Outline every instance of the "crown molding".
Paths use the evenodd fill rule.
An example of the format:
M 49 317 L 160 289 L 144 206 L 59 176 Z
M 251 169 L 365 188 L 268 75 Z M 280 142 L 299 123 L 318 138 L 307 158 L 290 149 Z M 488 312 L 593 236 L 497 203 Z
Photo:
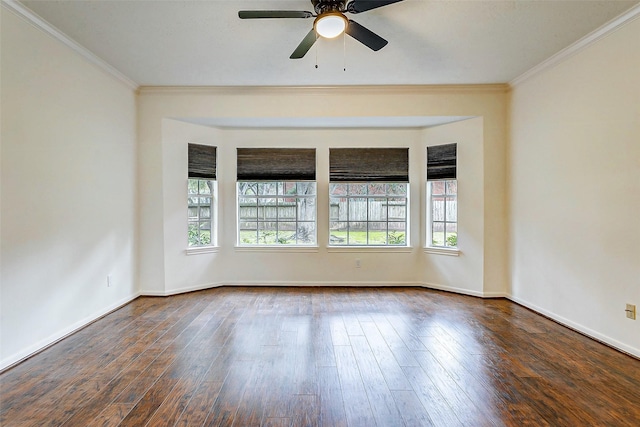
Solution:
M 368 94 L 387 94 L 391 95 L 404 94 L 410 94 L 459 93 L 506 93 L 510 89 L 509 84 L 469 84 L 417 85 L 372 85 L 350 86 L 140 86 L 137 91 L 141 94 L 181 94 L 186 95 L 195 94 L 240 95 L 244 94 L 259 95 L 281 94 L 291 93 L 313 95 L 325 95 L 334 93 L 367 95 Z
M 25 20 L 32 25 L 65 45 L 78 54 L 86 60 L 121 82 L 133 90 L 137 90 L 139 85 L 118 70 L 60 31 L 16 0 L 0 0 L 2 7 L 12 12 Z
M 508 85 L 512 88 L 549 69 L 566 60 L 586 48 L 592 45 L 616 31 L 625 25 L 640 17 L 640 4 L 637 4 L 628 10 L 599 28 L 588 34 L 574 43 L 558 52 L 549 58 L 512 80 Z

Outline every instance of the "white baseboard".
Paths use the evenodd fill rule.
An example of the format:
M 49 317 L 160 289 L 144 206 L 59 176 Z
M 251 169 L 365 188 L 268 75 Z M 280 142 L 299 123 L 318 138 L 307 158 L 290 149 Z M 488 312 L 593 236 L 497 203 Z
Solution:
M 114 303 L 97 312 L 78 321 L 66 328 L 53 334 L 46 338 L 30 346 L 25 349 L 5 358 L 0 361 L 0 373 L 12 367 L 46 349 L 90 324 L 129 303 L 139 297 L 141 293 L 136 293 Z
M 421 287 L 454 293 L 471 296 L 483 298 L 491 298 L 504 297 L 504 294 L 500 293 L 493 292 L 489 293 L 461 288 L 444 285 L 430 283 L 421 283 Z
M 422 286 L 422 284 L 417 282 L 373 282 L 369 281 L 357 282 L 350 281 L 346 282 L 330 281 L 293 281 L 289 282 L 277 281 L 226 281 L 228 282 L 213 283 L 181 288 L 173 289 L 166 291 L 141 291 L 140 296 L 168 296 L 208 289 L 226 286 L 240 287 L 244 286 L 259 287 L 358 287 L 411 287 Z
M 398 281 L 399 282 L 379 281 L 374 282 L 370 281 L 295 281 L 288 282 L 277 281 L 228 281 L 224 282 L 207 284 L 174 289 L 166 291 L 141 291 L 141 296 L 168 296 L 226 286 L 256 286 L 293 287 L 420 287 L 478 297 L 485 298 L 500 298 L 507 297 L 507 294 L 503 292 L 482 292 L 461 288 L 422 282 Z
M 508 294 L 507 298 L 512 301 L 549 318 L 569 328 L 579 332 L 591 338 L 601 342 L 609 346 L 638 358 L 640 358 L 640 349 L 628 345 L 591 329 L 557 314 L 540 307 L 525 300 Z

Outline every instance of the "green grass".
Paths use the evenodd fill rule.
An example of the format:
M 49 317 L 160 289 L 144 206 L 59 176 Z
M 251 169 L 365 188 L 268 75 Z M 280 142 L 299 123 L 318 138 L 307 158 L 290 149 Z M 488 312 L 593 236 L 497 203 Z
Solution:
M 330 234 L 334 239 L 331 243 L 334 245 L 367 245 L 367 231 L 352 231 L 348 232 L 348 241 L 347 238 L 347 231 L 331 231 Z M 385 231 L 372 231 L 368 233 L 369 237 L 368 245 L 387 245 L 386 239 L 387 237 Z M 390 245 L 404 245 L 406 242 L 404 236 L 405 236 L 405 232 L 398 232 L 390 235 Z M 336 241 L 340 239 L 343 241 Z

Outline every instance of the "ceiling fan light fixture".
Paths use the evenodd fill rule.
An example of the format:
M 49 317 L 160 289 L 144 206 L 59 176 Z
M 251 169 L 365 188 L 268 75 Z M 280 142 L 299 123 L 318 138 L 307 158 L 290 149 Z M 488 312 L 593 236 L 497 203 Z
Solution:
M 348 24 L 347 18 L 341 12 L 328 12 L 318 16 L 314 23 L 314 28 L 318 35 L 325 38 L 335 38 L 344 32 Z

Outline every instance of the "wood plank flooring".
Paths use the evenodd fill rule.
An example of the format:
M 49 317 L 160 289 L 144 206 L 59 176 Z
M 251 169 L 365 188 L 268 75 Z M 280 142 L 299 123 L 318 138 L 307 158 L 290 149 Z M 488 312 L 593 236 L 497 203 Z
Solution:
M 0 426 L 447 426 L 640 426 L 640 361 L 600 344 L 504 299 L 486 300 L 424 289 L 406 288 L 221 288 L 164 298 L 140 298 L 1 375 Z

